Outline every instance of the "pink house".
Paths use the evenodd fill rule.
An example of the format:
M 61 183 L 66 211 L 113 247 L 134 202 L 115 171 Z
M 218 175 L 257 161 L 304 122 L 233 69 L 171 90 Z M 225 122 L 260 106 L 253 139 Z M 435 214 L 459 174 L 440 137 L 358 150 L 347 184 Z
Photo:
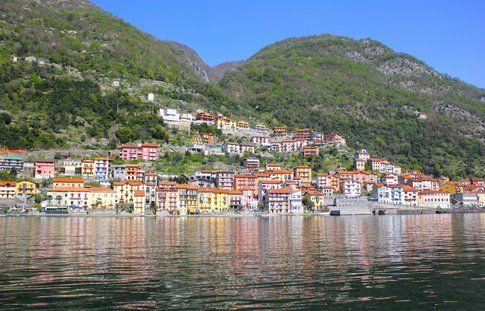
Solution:
M 141 147 L 141 156 L 143 160 L 153 161 L 158 159 L 159 155 L 159 152 L 158 145 L 154 144 L 142 144 Z
M 159 152 L 158 145 L 154 144 L 150 144 L 140 144 L 134 145 L 128 144 L 124 144 L 120 153 L 120 158 L 124 160 L 139 160 L 152 161 L 157 160 L 159 156 Z
M 34 178 L 37 179 L 44 179 L 53 178 L 55 174 L 55 162 L 52 160 L 39 160 L 34 162 Z

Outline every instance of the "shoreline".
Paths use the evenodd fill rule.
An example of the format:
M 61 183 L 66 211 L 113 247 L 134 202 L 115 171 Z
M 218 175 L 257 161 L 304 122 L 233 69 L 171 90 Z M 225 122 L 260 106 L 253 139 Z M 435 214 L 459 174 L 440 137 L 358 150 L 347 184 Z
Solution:
M 192 215 L 147 215 L 137 214 L 133 215 L 129 214 L 98 214 L 94 213 L 84 214 L 42 214 L 38 213 L 22 214 L 0 214 L 0 217 L 59 217 L 71 218 L 76 217 L 96 218 L 97 217 L 128 218 L 197 218 L 257 218 L 264 217 L 262 218 L 273 217 L 291 217 L 296 216 L 300 217 L 305 216 L 343 217 L 362 216 L 372 216 L 376 217 L 383 216 L 394 216 L 398 215 L 402 216 L 415 215 L 449 214 L 478 214 L 485 213 L 485 209 L 481 209 L 477 210 L 468 211 L 452 210 L 448 210 L 439 212 L 435 211 L 428 211 L 426 214 L 419 210 L 413 211 L 408 210 L 403 213 L 387 213 L 383 215 L 361 214 L 344 214 L 336 216 L 332 215 L 328 212 L 320 213 L 286 214 L 262 214 L 258 215 L 250 214 L 214 214 Z

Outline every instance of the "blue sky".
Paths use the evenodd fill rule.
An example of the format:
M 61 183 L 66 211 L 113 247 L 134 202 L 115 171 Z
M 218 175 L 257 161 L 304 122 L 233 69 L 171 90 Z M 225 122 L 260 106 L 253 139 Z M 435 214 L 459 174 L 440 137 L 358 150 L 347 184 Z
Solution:
M 265 1 L 219 0 L 198 1 L 194 0 L 93 0 L 98 6 L 160 39 L 177 41 L 193 48 L 208 65 L 215 65 L 226 61 L 246 59 L 263 47 L 284 38 L 328 33 L 360 39 L 368 37 L 380 41 L 396 51 L 408 53 L 422 60 L 440 72 L 445 73 L 481 87 L 485 89 L 485 1 L 480 0 L 434 1 L 365 1 L 269 0 Z

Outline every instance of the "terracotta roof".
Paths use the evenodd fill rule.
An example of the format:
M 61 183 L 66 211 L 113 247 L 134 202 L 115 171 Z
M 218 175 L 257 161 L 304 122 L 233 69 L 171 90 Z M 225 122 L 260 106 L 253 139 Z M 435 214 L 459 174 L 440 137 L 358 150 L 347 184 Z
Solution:
M 198 187 L 196 186 L 191 185 L 187 184 L 179 184 L 175 187 L 178 189 L 196 190 L 198 190 Z
M 406 192 L 419 192 L 418 190 L 408 185 L 403 185 L 403 187 L 402 187 L 405 193 Z
M 114 181 L 113 186 L 123 186 L 127 184 L 131 185 L 132 186 L 137 186 L 142 185 L 142 182 L 138 180 L 123 180 L 125 181 L 115 182 Z
M 290 194 L 293 190 L 287 187 L 288 188 L 274 189 L 268 189 L 267 192 L 269 194 Z
M 214 188 L 213 191 L 214 193 L 229 194 L 233 194 L 242 195 L 242 192 L 238 190 L 226 189 Z
M 93 187 L 88 190 L 91 192 L 116 192 L 112 189 L 107 187 Z
M 84 187 L 55 187 L 52 189 L 48 191 L 68 192 L 90 192 L 90 188 Z
M 82 178 L 74 178 L 66 177 L 57 177 L 53 179 L 54 184 L 55 183 L 84 183 L 84 179 Z
M 0 154 L 17 153 L 26 153 L 26 149 L 0 149 Z
M 293 171 L 289 169 L 285 170 L 275 170 L 268 172 L 271 174 L 293 174 Z
M 16 182 L 14 181 L 0 181 L 0 186 L 2 187 L 6 187 L 4 186 L 9 185 L 13 187 L 17 186 L 16 185 Z
M 145 191 L 143 190 L 135 190 L 134 192 L 134 196 L 137 197 L 141 197 L 145 196 Z

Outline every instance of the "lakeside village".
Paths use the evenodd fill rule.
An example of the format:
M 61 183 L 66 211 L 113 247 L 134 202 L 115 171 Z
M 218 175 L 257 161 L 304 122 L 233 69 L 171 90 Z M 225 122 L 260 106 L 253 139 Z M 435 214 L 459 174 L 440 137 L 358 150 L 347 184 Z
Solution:
M 401 167 L 379 157 L 374 157 L 364 149 L 356 151 L 353 155 L 353 171 L 341 166 L 336 170 L 329 172 L 314 172 L 310 166 L 285 167 L 280 163 L 264 162 L 253 155 L 261 149 L 279 153 L 301 153 L 305 158 L 319 156 L 321 148 L 328 146 L 346 146 L 346 140 L 338 134 L 325 134 L 308 129 L 300 129 L 290 133 L 285 126 L 275 126 L 270 130 L 261 124 L 251 126 L 244 120 L 236 121 L 227 116 L 213 114 L 198 110 L 195 117 L 190 114 L 182 114 L 174 109 L 160 109 L 159 113 L 169 127 L 190 129 L 191 124 L 208 124 L 224 132 L 231 132 L 248 140 L 241 142 L 226 141 L 219 144 L 212 133 L 199 131 L 191 132 L 193 144 L 186 151 L 217 155 L 239 155 L 244 159 L 239 170 L 197 170 L 191 174 L 179 175 L 147 170 L 145 164 L 158 160 L 161 156 L 160 145 L 148 143 L 123 144 L 117 154 L 97 155 L 80 159 L 39 159 L 31 161 L 26 160 L 27 150 L 0 150 L 0 169 L 16 176 L 16 181 L 5 180 L 0 182 L 0 206 L 5 214 L 43 214 L 160 215 L 177 215 L 294 214 L 321 212 L 349 208 L 348 214 L 369 214 L 372 208 L 367 208 L 368 203 L 381 208 L 400 208 L 410 210 L 446 210 L 452 207 L 478 209 L 485 206 L 485 178 L 472 178 L 453 182 L 445 177 L 435 178 L 416 171 L 403 172 Z M 354 209 L 366 205 L 365 212 Z

